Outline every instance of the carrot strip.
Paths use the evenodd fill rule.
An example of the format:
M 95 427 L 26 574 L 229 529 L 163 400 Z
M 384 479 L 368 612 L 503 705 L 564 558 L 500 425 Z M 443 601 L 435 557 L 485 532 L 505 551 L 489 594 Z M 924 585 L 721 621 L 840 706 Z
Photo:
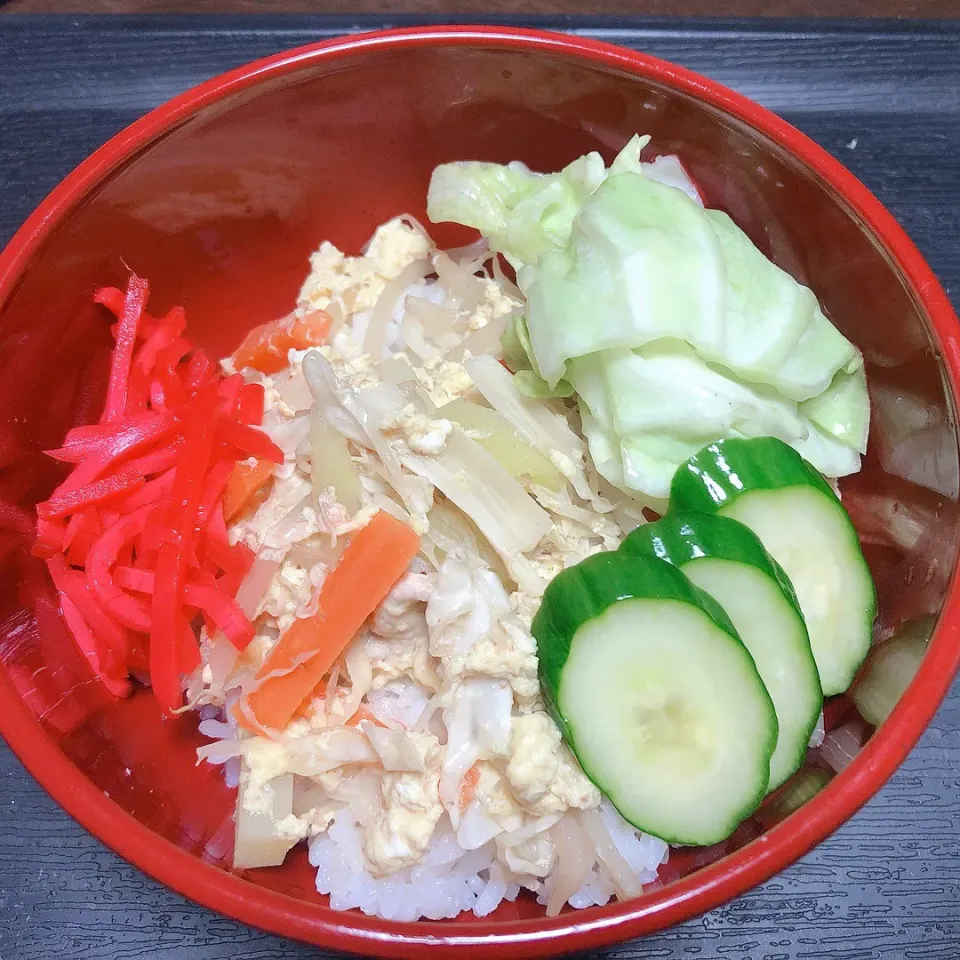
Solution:
M 229 523 L 241 513 L 257 492 L 269 482 L 272 476 L 272 464 L 266 461 L 258 460 L 254 466 L 244 462 L 237 463 L 227 481 L 223 499 L 224 520 Z
M 460 787 L 459 804 L 461 811 L 465 810 L 473 800 L 475 796 L 480 777 L 480 771 L 479 764 L 475 763 L 467 772 L 462 779 Z
M 344 726 L 353 727 L 358 727 L 361 722 L 368 721 L 379 727 L 385 727 L 385 724 L 383 724 L 366 704 L 360 704 L 353 716 L 344 723 Z
M 249 694 L 249 706 L 255 720 L 263 727 L 282 728 L 331 667 L 360 628 L 403 574 L 419 549 L 419 537 L 405 524 L 382 511 L 374 515 L 369 524 L 353 536 L 338 564 L 321 587 L 317 613 L 311 617 L 297 620 L 272 650 L 257 673 L 262 683 Z
M 300 316 L 295 313 L 276 321 L 259 326 L 250 331 L 233 354 L 233 363 L 237 370 L 250 367 L 267 374 L 277 373 L 287 366 L 287 354 L 290 349 L 302 350 L 325 343 L 332 325 L 332 319 L 325 311 L 311 310 Z

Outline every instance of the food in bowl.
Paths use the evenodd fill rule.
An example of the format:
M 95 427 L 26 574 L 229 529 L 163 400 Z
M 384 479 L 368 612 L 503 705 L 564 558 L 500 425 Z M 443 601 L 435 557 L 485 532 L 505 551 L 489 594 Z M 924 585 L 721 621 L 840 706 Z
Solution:
M 727 215 L 707 209 L 676 156 L 641 161 L 645 140 L 635 137 L 607 168 L 597 153 L 544 176 L 517 164 L 450 163 L 433 172 L 428 215 L 479 229 L 482 238 L 468 247 L 439 251 L 422 225 L 401 215 L 380 226 L 360 257 L 322 243 L 291 315 L 253 330 L 219 366 L 185 340 L 183 311 L 149 317 L 145 280 L 96 294 L 116 319 L 112 365 L 101 423 L 73 429 L 53 456 L 77 467 L 39 511 L 37 552 L 47 557 L 66 622 L 101 683 L 117 697 L 148 682 L 166 715 L 200 712 L 201 760 L 220 764 L 237 791 L 232 862 L 239 869 L 276 865 L 302 840 L 331 905 L 396 920 L 486 913 L 528 888 L 550 913 L 639 895 L 668 860 L 669 846 L 722 844 L 748 817 L 787 809 L 812 795 L 858 735 L 846 724 L 842 744 L 824 742 L 823 697 L 847 691 L 870 648 L 876 593 L 836 481 L 858 471 L 869 428 L 869 404 L 861 356 L 821 312 L 814 294 L 762 256 Z M 820 770 L 804 769 L 810 744 L 824 744 Z

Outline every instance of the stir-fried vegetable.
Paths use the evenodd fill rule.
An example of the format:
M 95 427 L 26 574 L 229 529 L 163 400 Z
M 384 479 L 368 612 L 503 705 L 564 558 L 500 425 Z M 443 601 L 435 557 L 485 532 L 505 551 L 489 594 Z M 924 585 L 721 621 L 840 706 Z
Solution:
M 240 717 L 263 728 L 280 729 L 288 722 L 300 705 L 318 685 L 366 619 L 376 608 L 419 550 L 419 539 L 409 527 L 384 512 L 378 512 L 350 541 L 338 563 L 321 588 L 317 613 L 311 617 L 299 619 L 280 639 L 257 672 L 258 685 L 241 705 Z
M 288 350 L 302 350 L 325 343 L 330 331 L 332 318 L 323 311 L 312 310 L 301 314 L 296 312 L 284 318 L 253 328 L 235 351 L 232 359 L 236 369 L 251 368 L 267 374 L 277 373 L 288 365 Z
M 357 512 L 361 505 L 361 484 L 359 476 L 348 451 L 345 438 L 324 420 L 317 412 L 311 416 L 310 433 L 311 479 L 315 501 L 319 504 L 328 490 L 332 488 L 337 501 L 352 514 Z
M 524 441 L 496 410 L 462 399 L 457 399 L 438 409 L 437 414 L 458 425 L 517 479 L 523 482 L 540 485 L 552 489 L 558 489 L 563 485 L 564 479 L 555 465 L 530 444 Z
M 225 522 L 230 523 L 250 505 L 264 490 L 272 477 L 273 465 L 268 461 L 256 460 L 253 464 L 243 461 L 235 465 L 228 479 L 224 492 L 223 509 Z

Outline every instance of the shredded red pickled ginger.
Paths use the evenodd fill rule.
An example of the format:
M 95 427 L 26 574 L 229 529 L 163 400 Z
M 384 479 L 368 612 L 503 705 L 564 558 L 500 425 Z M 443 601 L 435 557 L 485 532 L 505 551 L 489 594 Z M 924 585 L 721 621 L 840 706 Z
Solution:
M 35 554 L 45 559 L 60 599 L 61 614 L 82 653 L 105 689 L 118 698 L 130 692 L 132 672 L 150 683 L 164 713 L 171 716 L 182 706 L 182 676 L 198 668 L 200 659 L 196 626 L 204 622 L 209 630 L 220 630 L 240 650 L 252 639 L 255 629 L 233 598 L 254 557 L 246 546 L 229 544 L 223 508 L 224 491 L 236 463 L 255 455 L 261 461 L 283 463 L 283 452 L 258 428 L 263 414 L 263 386 L 221 374 L 218 364 L 184 338 L 185 316 L 180 307 L 157 319 L 147 314 L 148 282 L 132 274 L 125 290 L 100 288 L 93 299 L 115 315 L 113 352 L 104 409 L 98 423 L 70 429 L 61 447 L 47 454 L 74 468 L 48 499 L 39 505 Z

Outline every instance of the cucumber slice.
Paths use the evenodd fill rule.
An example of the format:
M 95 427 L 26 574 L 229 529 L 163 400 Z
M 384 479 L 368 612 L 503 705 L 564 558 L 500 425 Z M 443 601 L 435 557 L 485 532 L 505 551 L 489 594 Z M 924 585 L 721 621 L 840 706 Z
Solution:
M 759 805 L 767 790 L 770 760 L 778 739 L 774 707 L 751 658 L 722 608 L 674 567 L 658 558 L 615 553 L 596 554 L 560 574 L 549 584 L 531 629 L 538 642 L 541 684 L 545 700 L 584 770 L 631 824 L 668 842 L 709 845 L 725 838 Z
M 770 762 L 770 791 L 780 786 L 800 767 L 823 704 L 819 677 L 800 607 L 787 576 L 752 531 L 736 521 L 722 516 L 681 512 L 671 513 L 655 523 L 638 526 L 619 548 L 626 553 L 657 556 L 677 566 L 695 585 L 712 596 L 724 608 L 755 663 L 775 707 L 779 729 L 778 743 Z
M 824 696 L 846 691 L 870 648 L 872 624 L 876 613 L 876 594 L 870 571 L 860 549 L 857 533 L 847 514 L 825 480 L 794 450 L 775 438 L 729 439 L 708 445 L 678 469 L 671 488 L 671 508 L 721 514 L 736 519 L 754 531 L 773 558 L 783 567 L 795 590 L 805 620 Z

